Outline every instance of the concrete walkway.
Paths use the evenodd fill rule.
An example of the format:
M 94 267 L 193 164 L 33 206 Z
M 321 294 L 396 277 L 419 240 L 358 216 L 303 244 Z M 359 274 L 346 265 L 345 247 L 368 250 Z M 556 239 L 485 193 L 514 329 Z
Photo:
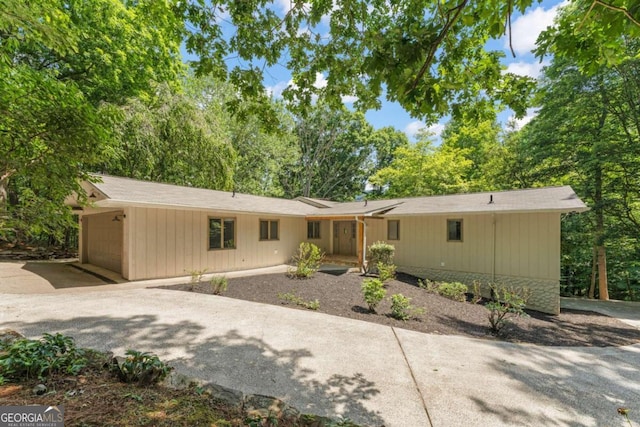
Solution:
M 561 307 L 571 309 L 590 311 L 601 313 L 618 319 L 637 328 L 640 328 L 640 302 L 635 302 L 615 300 L 610 300 L 606 301 L 578 298 L 561 298 Z
M 38 337 L 45 332 L 60 332 L 75 337 L 79 345 L 122 354 L 131 348 L 155 353 L 185 374 L 245 392 L 276 396 L 306 412 L 335 417 L 342 415 L 364 425 L 393 427 L 452 426 L 627 426 L 626 422 L 616 411 L 618 407 L 627 407 L 634 426 L 640 423 L 640 345 L 616 348 L 551 348 L 449 336 L 431 335 L 323 314 L 220 297 L 143 287 L 167 283 L 162 281 L 49 289 L 44 293 L 10 293 L 14 286 L 0 274 L 0 326 L 15 329 L 31 337 Z

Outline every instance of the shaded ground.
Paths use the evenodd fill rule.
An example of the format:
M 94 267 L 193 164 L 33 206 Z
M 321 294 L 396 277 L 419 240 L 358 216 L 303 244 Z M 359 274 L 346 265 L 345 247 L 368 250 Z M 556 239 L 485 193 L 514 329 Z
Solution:
M 460 335 L 490 339 L 497 339 L 490 333 L 486 310 L 482 305 L 456 302 L 418 288 L 416 278 L 406 275 L 399 275 L 397 279 L 387 282 L 387 297 L 379 306 L 376 314 L 370 313 L 364 300 L 360 289 L 363 277 L 355 272 L 338 275 L 317 273 L 313 278 L 305 280 L 292 279 L 283 274 L 265 275 L 228 279 L 229 286 L 224 296 L 275 305 L 285 305 L 299 309 L 305 309 L 281 298 L 280 294 L 292 294 L 307 302 L 319 300 L 319 312 L 427 333 L 447 335 Z M 530 311 L 530 317 L 514 319 L 511 325 L 507 326 L 501 338 L 508 341 L 550 346 L 622 346 L 640 342 L 640 330 L 610 317 L 592 312 L 573 310 L 562 310 L 560 315 L 556 316 Z M 405 322 L 390 318 L 390 296 L 397 293 L 412 298 L 411 305 L 425 309 L 425 313 Z M 166 289 L 211 293 L 211 288 L 206 281 L 194 287 L 189 284 L 166 286 Z

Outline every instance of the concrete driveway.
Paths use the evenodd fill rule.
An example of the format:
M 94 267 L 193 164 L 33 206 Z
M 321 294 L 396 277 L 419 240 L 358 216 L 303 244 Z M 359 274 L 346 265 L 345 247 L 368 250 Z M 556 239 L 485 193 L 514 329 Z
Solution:
M 42 295 L 0 294 L 0 325 L 37 337 L 46 332 L 61 332 L 75 337 L 80 345 L 120 353 L 130 348 L 154 352 L 185 374 L 248 393 L 266 394 L 278 397 L 306 412 L 332 416 L 342 415 L 362 424 L 387 427 L 456 426 L 624 426 L 626 422 L 615 410 L 627 406 L 634 426 L 640 423 L 640 345 L 617 348 L 554 348 L 512 344 L 452 336 L 430 335 L 317 313 L 212 296 L 157 289 L 126 289 L 114 292 L 101 287 L 88 292 L 59 292 Z

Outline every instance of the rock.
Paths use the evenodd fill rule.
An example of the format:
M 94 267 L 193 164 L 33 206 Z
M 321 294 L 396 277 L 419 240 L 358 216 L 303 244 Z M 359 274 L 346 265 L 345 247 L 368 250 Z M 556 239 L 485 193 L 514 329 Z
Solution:
M 20 339 L 25 339 L 25 336 L 13 330 L 5 328 L 0 330 L 0 344 L 3 345 L 9 345 L 16 341 Z
M 189 377 L 182 374 L 177 373 L 176 371 L 172 371 L 161 383 L 162 386 L 173 389 L 178 390 L 182 390 L 188 388 L 193 385 L 199 385 L 199 382 Z
M 244 410 L 248 417 L 259 417 L 265 419 L 273 418 L 286 422 L 297 421 L 300 414 L 298 410 L 288 405 L 279 399 L 270 396 L 258 395 L 247 395 L 244 400 Z
M 226 404 L 238 410 L 242 410 L 244 401 L 244 396 L 242 392 L 215 384 L 208 384 L 203 387 L 205 392 L 208 392 L 214 400 L 217 400 Z
M 46 394 L 47 388 L 44 384 L 37 384 L 32 390 L 33 394 L 41 396 L 40 395 Z

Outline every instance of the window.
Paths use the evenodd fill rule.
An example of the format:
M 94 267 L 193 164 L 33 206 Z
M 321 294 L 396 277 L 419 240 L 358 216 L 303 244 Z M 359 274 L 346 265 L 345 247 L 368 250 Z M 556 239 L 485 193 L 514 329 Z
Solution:
M 209 249 L 235 249 L 236 245 L 235 238 L 235 218 L 209 218 Z
M 462 219 L 447 219 L 447 241 L 462 241 Z
M 400 229 L 399 220 L 389 220 L 388 223 L 388 233 L 387 240 L 399 240 L 400 238 Z
M 320 239 L 320 221 L 309 221 L 307 224 L 307 238 L 310 239 Z
M 260 220 L 259 224 L 260 232 L 259 236 L 259 240 L 279 240 L 279 221 L 275 220 Z

